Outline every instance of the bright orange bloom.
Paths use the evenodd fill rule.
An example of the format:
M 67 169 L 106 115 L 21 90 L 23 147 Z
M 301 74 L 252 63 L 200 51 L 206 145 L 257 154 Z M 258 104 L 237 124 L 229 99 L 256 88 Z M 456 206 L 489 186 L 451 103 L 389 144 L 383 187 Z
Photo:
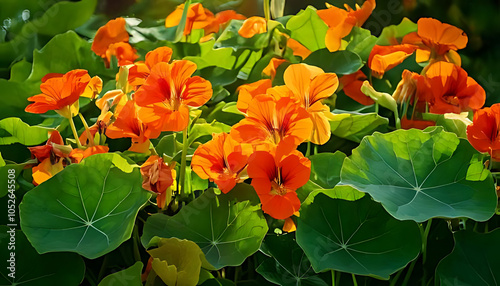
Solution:
M 238 31 L 239 35 L 245 38 L 251 38 L 256 35 L 258 34 L 265 33 L 267 30 L 267 23 L 265 19 L 256 15 L 245 20 L 242 25 Z
M 284 71 L 284 81 L 286 85 L 291 91 L 293 95 L 307 111 L 311 118 L 313 125 L 312 133 L 309 139 L 312 143 L 319 144 L 325 144 L 329 139 L 331 135 L 329 120 L 331 114 L 328 106 L 323 104 L 321 100 L 329 97 L 334 94 L 338 86 L 339 82 L 336 74 L 332 73 L 326 73 L 320 68 L 304 64 L 292 64 Z
M 409 129 L 414 128 L 423 130 L 424 129 L 431 126 L 435 126 L 436 124 L 434 121 L 426 120 L 413 119 L 409 119 L 405 116 L 404 115 L 401 119 L 401 128 L 404 129 Z
M 307 58 L 312 52 L 307 48 L 304 46 L 299 42 L 294 39 L 290 38 L 288 38 L 287 43 L 287 47 L 291 48 L 293 51 L 293 55 L 296 56 L 300 56 L 303 60 Z
M 98 56 L 105 57 L 108 49 L 110 45 L 121 42 L 128 42 L 129 38 L 129 34 L 126 30 L 126 23 L 125 19 L 120 17 L 110 21 L 103 26 L 99 28 L 93 40 L 91 50 L 95 52 Z
M 434 62 L 439 61 L 445 61 L 460 65 L 461 61 L 460 57 L 456 51 L 465 48 L 468 39 L 464 32 L 460 29 L 451 25 L 443 23 L 435 19 L 429 18 L 421 18 L 417 23 L 419 31 L 410 33 L 403 38 L 402 44 L 391 46 L 375 46 L 372 51 L 369 58 L 368 65 L 372 70 L 374 76 L 381 78 L 385 72 L 398 65 L 405 59 L 416 51 L 416 62 L 425 62 L 431 60 Z
M 96 105 L 102 112 L 106 112 L 111 109 L 113 109 L 116 116 L 118 114 L 122 107 L 126 104 L 127 100 L 127 96 L 122 90 L 118 89 L 116 90 L 112 90 L 107 92 L 100 98 L 95 101 Z
M 296 224 L 292 218 L 293 217 L 288 217 L 290 218 L 286 218 L 285 221 L 283 228 L 283 231 L 288 232 L 288 233 L 296 231 Z
M 300 201 L 295 191 L 309 181 L 311 166 L 311 162 L 306 158 L 299 151 L 295 150 L 293 145 L 282 143 L 277 147 L 275 152 L 257 151 L 250 156 L 247 169 L 249 177 L 252 178 L 252 185 L 256 191 L 261 201 L 263 211 L 276 219 L 287 219 L 299 210 L 300 206 Z
M 468 76 L 467 72 L 460 67 L 450 63 L 441 61 L 430 65 L 425 75 L 427 85 L 420 92 L 429 95 L 430 112 L 439 114 L 450 113 L 459 113 L 472 110 L 478 110 L 484 105 L 486 97 L 484 89 L 473 79 Z
M 496 104 L 476 111 L 473 118 L 473 123 L 467 127 L 467 138 L 473 147 L 480 152 L 486 152 L 490 154 L 494 160 L 500 160 L 500 138 L 499 134 L 500 130 L 500 104 Z
M 51 134 L 45 145 L 32 147 L 28 147 L 33 157 L 37 158 L 39 162 L 40 162 L 48 158 L 65 157 L 68 155 L 65 148 L 62 149 L 57 147 L 61 147 L 65 144 L 60 134 L 57 130 L 53 130 Z
M 403 44 L 401 45 L 387 46 L 383 46 L 375 45 L 372 50 L 369 57 L 368 61 L 368 65 L 372 71 L 372 75 L 378 78 L 382 78 L 385 72 L 400 64 L 407 58 L 413 54 L 417 48 L 416 46 L 407 44 Z
M 143 180 L 142 187 L 146 190 L 152 191 L 158 195 L 156 198 L 158 207 L 162 210 L 165 206 L 166 199 L 167 193 L 167 189 L 174 183 L 176 175 L 175 167 L 175 163 L 170 166 L 165 163 L 161 157 L 154 155 L 149 157 L 147 161 L 142 165 L 140 170 L 142 175 Z
M 53 163 L 51 159 L 50 158 L 46 158 L 38 165 L 32 168 L 33 185 L 38 185 L 44 182 L 52 177 L 64 169 L 63 162 L 63 160 L 58 160 Z
M 142 107 L 139 111 L 139 118 L 145 123 L 152 127 L 144 133 L 149 138 L 154 138 L 154 134 L 153 130 L 160 131 L 179 131 L 183 130 L 187 127 L 189 120 L 189 107 L 199 107 L 206 103 L 211 97 L 213 92 L 212 87 L 210 82 L 198 76 L 190 77 L 196 71 L 196 64 L 186 60 L 175 61 L 171 64 L 161 62 L 155 65 L 146 81 L 137 91 L 134 95 L 135 100 L 138 105 Z
M 340 85 L 345 94 L 352 99 L 361 104 L 366 105 L 370 105 L 374 104 L 373 99 L 361 92 L 361 87 L 363 83 L 367 78 L 365 74 L 360 70 L 352 74 L 342 76 L 339 80 L 340 81 Z
M 150 74 L 151 70 L 157 63 L 162 62 L 170 62 L 173 52 L 171 48 L 167 47 L 160 47 L 156 49 L 147 53 L 144 62 L 138 62 L 133 65 L 129 70 L 128 79 L 129 84 L 136 89 L 142 85 Z
M 237 107 L 241 112 L 246 113 L 250 103 L 254 97 L 260 94 L 266 94 L 267 90 L 272 87 L 272 80 L 268 79 L 263 79 L 256 82 L 251 83 L 242 85 L 237 88 L 238 94 Z
M 109 147 L 107 146 L 98 145 L 96 146 L 91 146 L 84 150 L 82 149 L 73 149 L 73 150 L 69 155 L 69 156 L 72 160 L 72 162 L 77 163 L 79 163 L 84 159 L 93 155 L 98 154 L 105 153 L 109 152 Z
M 263 69 L 262 74 L 268 77 L 272 80 L 273 80 L 276 74 L 276 71 L 279 66 L 286 61 L 285 59 L 273 58 L 272 58 L 267 66 Z
M 110 45 L 107 50 L 105 56 L 106 63 L 110 63 L 112 56 L 116 57 L 118 61 L 118 66 L 122 66 L 132 64 L 138 58 L 137 51 L 128 43 L 124 42 L 115 43 Z
M 277 145 L 282 141 L 288 141 L 297 146 L 310 137 L 313 125 L 308 112 L 295 98 L 289 97 L 285 97 L 277 98 L 270 95 L 262 94 L 254 97 L 249 106 L 247 112 L 247 117 L 232 127 L 231 134 L 237 141 L 242 142 L 256 144 L 267 143 Z
M 317 13 L 322 20 L 329 26 L 325 39 L 326 46 L 330 52 L 339 50 L 341 43 L 341 39 L 347 36 L 351 31 L 354 26 L 361 27 L 371 14 L 376 6 L 375 0 L 366 0 L 361 7 L 356 4 L 356 9 L 353 9 L 346 4 L 345 5 L 346 10 L 341 9 L 332 5 L 327 4 L 328 9 L 318 10 Z
M 234 19 L 237 20 L 245 20 L 246 18 L 245 16 L 237 13 L 233 10 L 227 10 L 219 12 L 215 16 L 215 21 L 219 27 L 220 30 L 220 26 L 224 25 L 230 21 Z
M 227 193 L 238 183 L 242 182 L 248 177 L 245 172 L 247 164 L 248 156 L 252 153 L 252 149 L 251 145 L 240 143 L 231 138 L 232 137 L 224 132 L 219 134 L 213 134 L 212 140 L 198 147 L 193 155 L 191 163 L 191 167 L 198 176 L 203 179 L 209 179 L 217 184 L 219 188 L 223 193 Z
M 189 35 L 192 29 L 204 29 L 206 34 L 214 32 L 218 32 L 218 25 L 213 22 L 215 22 L 215 18 L 212 12 L 207 9 L 203 7 L 201 3 L 196 3 L 190 5 L 188 9 L 185 27 L 183 35 Z M 181 4 L 166 18 L 165 25 L 167 28 L 177 26 L 181 21 L 184 8 L 184 4 Z
M 91 80 L 91 79 L 86 70 L 73 70 L 60 77 L 54 77 L 47 79 L 40 86 L 42 93 L 28 98 L 28 100 L 34 102 L 26 107 L 25 111 L 32 113 L 44 113 L 50 110 L 55 110 L 57 113 L 66 118 L 70 118 L 78 114 L 79 108 L 78 100 L 81 95 L 85 93 L 87 86 Z
M 145 136 L 145 132 L 148 128 L 148 126 L 140 121 L 137 115 L 139 107 L 135 103 L 133 100 L 127 102 L 120 112 L 118 116 L 114 122 L 106 129 L 106 135 L 110 138 L 114 139 L 127 137 L 132 139 L 132 145 L 128 150 L 139 153 L 145 153 L 149 150 L 150 144 L 149 138 Z

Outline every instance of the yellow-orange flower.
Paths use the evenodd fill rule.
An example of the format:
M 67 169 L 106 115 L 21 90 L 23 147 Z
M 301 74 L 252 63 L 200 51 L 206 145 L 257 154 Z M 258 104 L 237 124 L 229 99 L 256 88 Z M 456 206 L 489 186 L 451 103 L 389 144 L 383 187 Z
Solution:
M 246 113 L 250 103 L 254 97 L 260 94 L 266 94 L 267 90 L 272 87 L 272 81 L 269 79 L 263 79 L 256 82 L 251 83 L 242 85 L 237 88 L 238 94 L 237 107 L 241 112 Z
M 126 23 L 125 19 L 120 17 L 110 21 L 106 24 L 98 29 L 93 41 L 91 49 L 93 51 L 99 56 L 103 58 L 107 67 L 109 67 L 110 61 L 112 56 L 116 56 L 119 62 L 119 65 L 123 65 L 132 63 L 138 57 L 135 50 L 128 44 L 129 36 L 128 32 L 126 30 Z
M 129 84 L 135 89 L 136 89 L 142 85 L 150 74 L 151 70 L 157 63 L 162 62 L 170 62 L 173 52 L 171 48 L 167 47 L 160 47 L 156 49 L 147 53 L 144 62 L 137 62 L 129 68 L 128 79 Z
M 133 96 L 137 104 L 142 107 L 139 111 L 139 118 L 151 127 L 144 134 L 149 138 L 153 138 L 154 130 L 159 131 L 179 131 L 183 130 L 187 127 L 189 120 L 189 107 L 199 107 L 206 103 L 211 97 L 213 92 L 212 87 L 210 82 L 198 76 L 190 77 L 196 71 L 196 64 L 186 60 L 175 61 L 171 64 L 161 62 L 155 65 L 146 81 L 137 91 Z
M 254 16 L 245 20 L 242 25 L 238 31 L 239 35 L 245 38 L 251 38 L 256 35 L 258 34 L 265 33 L 267 30 L 267 23 L 265 19 L 261 17 L 255 16 Z
M 332 5 L 327 4 L 328 9 L 318 10 L 317 13 L 322 20 L 329 26 L 325 39 L 325 43 L 328 50 L 332 52 L 339 50 L 341 43 L 341 39 L 349 34 L 354 26 L 362 26 L 375 8 L 376 4 L 375 0 L 366 0 L 361 7 L 356 4 L 356 9 L 353 9 L 346 4 L 345 5 L 346 10 L 341 9 Z
M 198 176 L 203 179 L 209 179 L 217 184 L 218 188 L 224 193 L 228 193 L 236 184 L 247 178 L 245 170 L 247 163 L 248 157 L 252 152 L 253 148 L 249 145 L 240 143 L 231 138 L 232 137 L 224 132 L 219 134 L 213 134 L 213 140 L 199 146 L 193 155 L 191 163 L 191 167 Z
M 331 114 L 328 106 L 324 105 L 321 100 L 327 98 L 335 93 L 339 83 L 337 75 L 333 73 L 326 73 L 320 68 L 304 64 L 295 64 L 289 66 L 284 73 L 284 79 L 285 85 L 289 88 L 293 95 L 307 111 L 311 118 L 313 125 L 312 133 L 309 139 L 312 143 L 319 144 L 325 144 L 329 139 L 331 135 L 329 120 Z
M 188 9 L 186 21 L 184 30 L 183 35 L 189 35 L 192 29 L 204 29 L 206 34 L 218 31 L 218 26 L 215 22 L 215 18 L 212 12 L 207 9 L 203 7 L 201 3 L 196 3 L 190 5 Z M 168 15 L 165 21 L 165 25 L 167 28 L 176 26 L 180 23 L 184 9 L 184 4 L 180 4 L 172 13 Z

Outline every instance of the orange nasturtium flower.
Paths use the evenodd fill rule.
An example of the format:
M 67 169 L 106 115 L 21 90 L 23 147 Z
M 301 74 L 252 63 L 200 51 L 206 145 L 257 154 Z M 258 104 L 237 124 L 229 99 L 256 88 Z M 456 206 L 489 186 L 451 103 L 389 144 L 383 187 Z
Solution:
M 231 138 L 232 137 L 224 132 L 219 134 L 213 134 L 213 140 L 199 146 L 193 155 L 191 163 L 191 167 L 198 176 L 203 179 L 209 179 L 215 183 L 223 193 L 227 193 L 238 183 L 242 182 L 247 178 L 246 169 L 248 157 L 253 151 L 251 145 L 240 143 Z
M 145 131 L 148 131 L 148 126 L 142 122 L 140 120 L 137 116 L 137 112 L 139 108 L 132 99 L 123 106 L 116 119 L 106 130 L 106 135 L 110 138 L 114 139 L 127 137 L 132 139 L 132 144 L 129 150 L 134 152 L 141 153 L 145 153 L 149 150 L 150 144 L 149 138 L 145 136 Z
M 44 113 L 50 110 L 54 110 L 62 116 L 69 119 L 78 114 L 79 110 L 79 105 L 78 100 L 81 95 L 86 93 L 88 85 L 91 81 L 91 79 L 86 70 L 73 70 L 61 76 L 57 76 L 46 79 L 40 86 L 42 93 L 28 98 L 28 100 L 34 102 L 26 107 L 25 111 L 32 113 Z
M 277 145 L 282 141 L 288 141 L 296 147 L 310 137 L 313 126 L 313 124 L 308 113 L 295 98 L 289 97 L 277 97 L 265 94 L 255 96 L 250 103 L 247 112 L 247 117 L 232 127 L 231 133 L 234 139 L 240 142 L 255 144 L 269 143 L 273 145 Z
M 100 154 L 109 152 L 109 146 L 97 145 L 96 146 L 92 146 L 85 149 L 73 149 L 73 150 L 69 155 L 69 156 L 72 160 L 75 163 L 79 163 L 84 159 L 91 156 L 96 154 Z
M 282 63 L 286 62 L 286 59 L 272 58 L 267 66 L 263 69 L 262 74 L 268 77 L 272 80 L 273 80 L 276 75 L 277 69 Z
M 212 87 L 210 82 L 198 76 L 190 77 L 196 71 L 196 64 L 186 60 L 175 61 L 171 64 L 161 62 L 155 65 L 145 83 L 134 93 L 134 98 L 137 104 L 142 107 L 139 111 L 139 117 L 144 123 L 149 125 L 151 129 L 146 130 L 145 135 L 149 138 L 154 138 L 158 136 L 161 131 L 179 131 L 183 130 L 187 127 L 189 120 L 189 107 L 199 107 L 206 103 L 211 97 L 213 92 Z
M 237 88 L 238 94 L 237 106 L 238 110 L 242 112 L 242 113 L 246 113 L 250 103 L 254 97 L 260 94 L 266 94 L 267 90 L 272 87 L 272 80 L 268 79 L 264 79 L 251 83 L 242 85 Z
M 166 164 L 163 159 L 156 155 L 151 155 L 148 159 L 141 167 L 140 169 L 143 180 L 142 187 L 145 189 L 157 194 L 156 200 L 159 208 L 164 209 L 166 201 L 168 192 L 167 191 L 168 188 L 173 185 L 176 175 L 175 166 L 175 162 L 171 165 Z
M 500 104 L 496 104 L 476 111 L 473 118 L 473 123 L 467 127 L 467 137 L 472 146 L 477 150 L 481 152 L 486 152 L 490 154 L 494 160 L 500 160 L 500 138 L 499 134 L 500 130 Z
M 190 5 L 188 9 L 186 21 L 184 30 L 183 35 L 189 35 L 192 29 L 204 29 L 206 35 L 213 32 L 218 32 L 218 25 L 214 25 L 215 18 L 212 12 L 207 9 L 203 7 L 201 3 L 196 3 Z M 172 13 L 168 15 L 165 21 L 165 25 L 167 28 L 177 26 L 181 21 L 184 8 L 184 4 L 180 4 Z
M 299 210 L 300 206 L 300 201 L 295 191 L 309 181 L 311 166 L 311 162 L 306 158 L 299 151 L 295 150 L 293 145 L 282 143 L 276 148 L 275 152 L 261 151 L 257 151 L 250 156 L 247 169 L 248 174 L 252 181 L 251 183 L 258 195 L 261 201 L 263 211 L 276 219 L 287 219 Z
M 110 63 L 112 56 L 115 56 L 118 61 L 118 66 L 123 66 L 131 64 L 138 58 L 137 52 L 129 43 L 123 42 L 111 44 L 106 52 L 105 59 L 106 63 Z
M 359 103 L 363 105 L 370 105 L 374 104 L 374 100 L 367 96 L 362 92 L 361 93 L 361 89 L 363 82 L 368 79 L 365 74 L 360 70 L 352 74 L 342 76 L 339 80 L 340 81 L 340 85 L 345 94 L 352 99 Z
M 91 46 L 91 50 L 99 56 L 103 58 L 107 67 L 109 65 L 112 54 L 116 56 L 118 60 L 122 60 L 123 64 L 125 60 L 133 62 L 137 58 L 136 51 L 128 44 L 129 36 L 128 32 L 126 30 L 126 23 L 125 19 L 120 17 L 110 21 L 106 24 L 98 29 Z M 115 44 L 122 43 L 124 44 L 115 45 Z
M 173 52 L 171 48 L 167 47 L 160 47 L 156 49 L 147 53 L 144 62 L 137 62 L 129 68 L 128 75 L 128 82 L 135 90 L 142 85 L 150 74 L 151 70 L 157 63 L 162 62 L 170 62 Z
M 372 69 L 374 76 L 381 78 L 384 73 L 400 63 L 416 51 L 416 62 L 437 61 L 445 61 L 460 65 L 461 61 L 460 57 L 456 51 L 465 48 L 468 41 L 466 34 L 462 30 L 458 28 L 431 18 L 421 18 L 417 23 L 417 32 L 410 33 L 404 37 L 401 44 L 392 46 L 375 46 L 372 51 L 368 63 L 369 67 Z
M 318 10 L 317 13 L 320 18 L 329 26 L 325 39 L 325 44 L 330 52 L 336 51 L 340 49 L 342 38 L 346 37 L 351 31 L 354 26 L 361 27 L 371 14 L 376 6 L 375 0 L 366 0 L 361 7 L 356 4 L 356 9 L 353 9 L 346 4 L 345 5 L 346 10 L 341 9 L 332 5 L 327 4 L 328 9 Z
M 258 34 L 265 33 L 267 30 L 267 23 L 265 19 L 256 15 L 245 20 L 242 25 L 238 31 L 239 35 L 245 38 L 251 38 L 256 35 Z
M 294 96 L 308 112 L 311 118 L 313 125 L 312 133 L 309 139 L 313 144 L 324 144 L 329 140 L 331 133 L 329 119 L 332 115 L 327 105 L 322 104 L 321 100 L 329 97 L 336 92 L 339 82 L 336 73 L 325 73 L 321 68 L 304 64 L 292 64 L 284 71 L 284 80 L 286 87 L 288 87 Z
M 459 113 L 479 109 L 484 105 L 486 97 L 484 89 L 473 79 L 469 77 L 466 71 L 460 67 L 450 63 L 441 61 L 430 65 L 425 75 L 426 82 L 428 83 L 421 92 L 430 95 L 429 110 L 432 113 L 444 114 L 445 113 Z

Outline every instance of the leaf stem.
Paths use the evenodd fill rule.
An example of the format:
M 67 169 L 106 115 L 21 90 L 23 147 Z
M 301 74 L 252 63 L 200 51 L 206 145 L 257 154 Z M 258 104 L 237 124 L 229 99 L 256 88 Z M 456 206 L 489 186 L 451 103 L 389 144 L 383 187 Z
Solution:
M 185 185 L 186 161 L 188 145 L 187 142 L 188 135 L 187 134 L 187 126 L 183 131 L 183 146 L 181 160 L 180 173 L 179 177 L 180 191 L 180 195 L 181 199 L 186 197 L 184 192 L 185 190 Z
M 141 261 L 141 257 L 138 245 L 139 238 L 140 240 L 138 229 L 138 225 L 136 224 L 134 225 L 133 234 L 133 243 L 134 259 L 137 261 Z
M 85 131 L 87 135 L 87 140 L 89 141 L 89 145 L 92 146 L 94 146 L 94 138 L 91 133 L 88 125 L 85 119 L 81 113 L 78 114 L 81 120 L 83 125 L 84 125 Z
M 397 273 L 391 281 L 390 286 L 395 286 L 404 269 L 404 268 L 399 271 Z
M 356 279 L 355 274 L 352 274 L 353 285 L 356 286 L 358 286 L 357 280 Z
M 432 219 L 429 219 L 427 222 L 425 229 L 422 236 L 422 264 L 425 264 L 426 260 L 426 256 L 427 240 L 430 230 L 432 222 Z
M 407 285 L 413 271 L 414 266 L 415 266 L 417 259 L 418 261 L 418 256 L 416 259 L 414 259 L 410 265 L 410 266 L 405 276 L 405 278 L 402 284 L 400 285 Z
M 305 157 L 309 157 L 310 155 L 311 147 L 311 143 L 309 140 L 307 143 L 307 147 Z
M 331 276 L 332 282 L 332 286 L 335 286 L 335 271 L 333 270 L 331 270 Z
M 72 128 L 73 135 L 76 141 L 78 148 L 82 149 L 84 147 L 81 144 L 74 122 L 72 117 L 69 117 L 68 119 L 70 124 L 71 130 Z

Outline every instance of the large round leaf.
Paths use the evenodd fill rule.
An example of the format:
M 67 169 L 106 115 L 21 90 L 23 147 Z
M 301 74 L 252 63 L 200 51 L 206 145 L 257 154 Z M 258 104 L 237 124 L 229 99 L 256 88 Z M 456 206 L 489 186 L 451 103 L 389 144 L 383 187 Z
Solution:
M 86 159 L 80 164 L 72 164 L 56 175 L 27 193 L 24 197 L 20 207 L 21 227 L 32 244 L 39 253 L 43 253 L 55 251 L 73 251 L 91 259 L 96 258 L 113 250 L 130 237 L 138 210 L 147 202 L 151 195 L 141 187 L 142 179 L 139 170 L 130 166 L 125 159 L 116 154 L 97 154 Z
M 292 233 L 278 236 L 274 235 L 269 235 L 265 238 L 264 245 L 273 257 L 266 257 L 256 270 L 260 274 L 269 281 L 282 286 L 303 286 L 307 285 L 316 286 L 327 286 L 328 284 L 319 275 L 314 272 L 308 259 L 303 250 L 297 244 Z
M 4 226 L 0 226 L 0 246 L 1 244 L 0 254 L 2 258 L 0 262 L 0 285 L 19 285 L 28 286 L 51 285 L 63 285 L 70 286 L 75 285 L 80 285 L 83 279 L 85 271 L 85 265 L 83 259 L 75 253 L 58 253 L 40 254 L 34 249 L 21 231 L 12 229 Z M 15 261 L 11 268 L 11 253 L 13 253 Z
M 341 174 L 341 181 L 371 195 L 377 201 L 381 202 L 385 209 L 396 218 L 401 220 L 410 219 L 420 222 L 427 220 L 433 217 L 446 217 L 450 218 L 467 217 L 480 221 L 488 220 L 494 213 L 497 200 L 491 174 L 483 181 L 473 181 L 467 180 L 467 173 L 472 157 L 477 153 L 466 140 L 458 139 L 455 134 L 442 131 L 441 127 L 429 131 L 413 130 L 400 130 L 385 134 L 376 133 L 363 139 L 359 147 L 353 150 L 352 155 L 345 160 Z
M 242 198 L 239 193 L 254 192 L 250 186 L 241 183 L 228 194 L 216 196 L 213 190 L 209 190 L 186 206 L 182 208 L 180 212 L 172 217 L 161 214 L 156 214 L 147 219 L 144 229 L 144 234 L 141 239 L 144 246 L 148 245 L 151 239 L 155 236 L 167 238 L 174 237 L 194 241 L 201 248 L 210 264 L 217 269 L 227 266 L 238 266 L 249 256 L 258 250 L 263 239 L 268 230 L 268 227 L 257 200 Z
M 126 269 L 116 272 L 105 277 L 97 286 L 142 286 L 141 275 L 143 263 L 139 261 L 132 266 Z
M 389 275 L 402 268 L 418 256 L 421 246 L 421 241 L 419 229 L 416 223 L 412 221 L 400 221 L 393 218 L 383 210 L 379 203 L 374 202 L 368 197 L 355 201 L 349 201 L 333 199 L 321 193 L 316 196 L 312 204 L 303 206 L 298 222 L 297 231 L 297 242 L 302 248 L 308 257 L 315 271 L 320 272 L 330 269 L 362 275 L 372 275 L 388 279 Z
M 452 253 L 443 259 L 438 266 L 436 271 L 441 285 L 499 285 L 500 281 L 500 243 L 500 229 L 497 229 L 492 232 L 483 234 L 470 231 L 459 231 L 454 234 L 455 242 L 455 247 Z

